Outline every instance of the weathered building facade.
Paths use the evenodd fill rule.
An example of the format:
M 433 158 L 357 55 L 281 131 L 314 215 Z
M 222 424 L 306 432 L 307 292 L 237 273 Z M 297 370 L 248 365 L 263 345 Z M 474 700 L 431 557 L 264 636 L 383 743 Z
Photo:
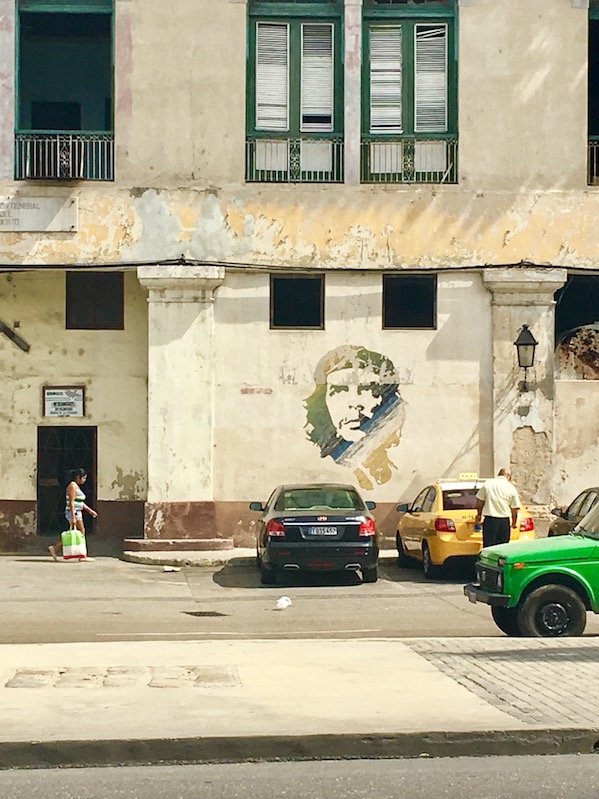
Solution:
M 594 225 L 599 213 L 599 3 L 577 0 L 181 0 L 166 4 L 153 0 L 0 0 L 0 547 L 17 548 L 61 529 L 65 473 L 78 465 L 89 469 L 90 502 L 99 508 L 96 533 L 154 540 L 217 538 L 251 542 L 250 499 L 265 499 L 276 483 L 323 479 L 354 483 L 379 504 L 379 525 L 391 534 L 396 501 L 412 498 L 427 480 L 472 471 L 486 476 L 510 462 L 525 499 L 534 506 L 567 501 L 585 486 L 599 483 L 598 451 L 599 369 L 594 358 L 599 307 L 599 248 Z M 525 323 L 539 342 L 525 392 L 513 342 Z

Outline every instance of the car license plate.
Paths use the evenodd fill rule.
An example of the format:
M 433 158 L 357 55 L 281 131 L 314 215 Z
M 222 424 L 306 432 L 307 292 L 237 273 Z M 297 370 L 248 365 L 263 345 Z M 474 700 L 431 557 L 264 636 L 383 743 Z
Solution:
M 333 536 L 337 535 L 337 527 L 331 526 L 309 526 L 308 529 L 308 535 L 313 536 Z

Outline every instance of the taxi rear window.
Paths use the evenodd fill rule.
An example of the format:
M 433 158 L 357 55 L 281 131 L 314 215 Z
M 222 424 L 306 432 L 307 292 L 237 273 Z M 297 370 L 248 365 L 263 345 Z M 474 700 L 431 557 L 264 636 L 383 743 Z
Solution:
M 476 509 L 476 498 L 477 488 L 466 488 L 464 489 L 456 489 L 443 491 L 443 510 L 455 510 Z

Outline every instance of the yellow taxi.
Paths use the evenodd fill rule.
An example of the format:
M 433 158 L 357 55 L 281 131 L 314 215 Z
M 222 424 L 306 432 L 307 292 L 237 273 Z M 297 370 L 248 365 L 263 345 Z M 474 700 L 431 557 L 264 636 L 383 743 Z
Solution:
M 429 579 L 434 579 L 449 559 L 456 557 L 477 557 L 482 547 L 482 526 L 475 530 L 476 494 L 486 479 L 470 474 L 460 474 L 457 479 L 443 479 L 425 487 L 411 504 L 398 504 L 397 509 L 402 515 L 399 521 L 396 536 L 399 564 L 405 567 L 415 561 L 422 561 L 425 576 Z M 530 513 L 522 507 L 519 513 L 516 527 L 511 530 L 511 541 L 535 539 L 534 522 Z

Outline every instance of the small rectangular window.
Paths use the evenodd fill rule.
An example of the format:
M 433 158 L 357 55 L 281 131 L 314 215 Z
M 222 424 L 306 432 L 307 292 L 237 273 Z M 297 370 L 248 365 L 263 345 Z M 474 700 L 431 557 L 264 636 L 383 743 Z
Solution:
M 270 324 L 272 329 L 279 328 L 296 329 L 309 328 L 322 329 L 324 325 L 324 276 L 295 276 L 272 275 L 270 293 Z
M 388 329 L 436 329 L 436 309 L 437 275 L 383 275 L 383 328 Z
M 80 272 L 66 272 L 66 329 L 77 330 L 124 330 L 124 284 L 122 272 Z

